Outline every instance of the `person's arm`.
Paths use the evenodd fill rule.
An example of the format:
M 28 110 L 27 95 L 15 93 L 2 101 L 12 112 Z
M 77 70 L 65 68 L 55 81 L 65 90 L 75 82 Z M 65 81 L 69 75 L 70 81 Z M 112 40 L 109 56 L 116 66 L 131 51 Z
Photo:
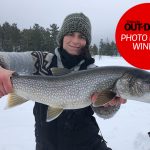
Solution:
M 11 92 L 12 90 L 12 86 L 10 78 L 12 75 L 12 74 L 14 71 L 20 74 L 37 74 L 35 73 L 42 74 L 44 72 L 44 68 L 46 71 L 46 69 L 49 65 L 52 59 L 53 55 L 53 54 L 46 52 L 34 51 L 36 52 L 0 52 L 0 97 L 1 97 Z
M 12 92 L 12 86 L 11 79 L 10 79 L 14 71 L 18 72 L 19 73 L 25 74 L 29 74 L 33 73 L 34 68 L 33 65 L 33 60 L 31 54 L 31 52 L 0 52 L 0 97 L 1 97 L 8 94 L 8 93 Z
M 9 70 L 13 70 L 20 74 L 33 74 L 40 71 L 41 70 L 47 70 L 47 68 L 51 62 L 53 55 L 53 54 L 48 52 L 34 51 L 28 51 L 26 52 L 0 52 L 0 66 L 4 68 Z M 42 71 L 41 72 L 42 75 Z
M 6 69 L 8 70 L 12 70 L 17 72 L 21 74 L 31 74 L 33 73 L 35 68 L 34 67 L 34 60 L 31 54 L 33 52 L 0 52 L 0 65 L 1 67 Z
M 102 106 L 98 107 L 94 107 L 91 105 L 92 108 L 95 113 L 100 117 L 104 119 L 108 119 L 113 117 L 118 111 L 120 109 L 120 105 L 116 106 L 108 106 L 106 107 Z

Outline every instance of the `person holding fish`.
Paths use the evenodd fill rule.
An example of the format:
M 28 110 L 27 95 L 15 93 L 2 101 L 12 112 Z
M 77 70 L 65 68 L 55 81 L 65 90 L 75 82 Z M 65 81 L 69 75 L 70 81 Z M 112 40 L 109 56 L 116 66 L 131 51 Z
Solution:
M 13 92 L 13 86 L 11 80 L 12 75 L 14 71 L 18 73 L 25 74 L 47 76 L 55 76 L 51 69 L 56 68 L 63 70 L 62 68 L 68 68 L 71 72 L 91 69 L 96 67 L 94 64 L 94 60 L 91 56 L 89 51 L 89 47 L 91 42 L 91 24 L 89 18 L 82 13 L 72 13 L 65 18 L 62 25 L 57 37 L 57 41 L 59 46 L 55 50 L 54 54 L 47 52 L 34 51 L 30 52 L 1 52 L 0 55 L 0 97 L 8 94 L 9 93 Z M 126 100 L 114 95 L 114 97 L 107 103 L 101 106 L 95 108 L 91 105 L 83 108 L 77 109 L 65 109 L 59 116 L 55 117 L 50 121 L 46 121 L 47 113 L 48 109 L 49 109 L 47 105 L 37 102 L 35 104 L 33 111 L 35 118 L 35 128 L 36 146 L 36 150 L 111 150 L 111 148 L 107 147 L 106 142 L 101 134 L 100 136 L 99 133 L 100 129 L 93 115 L 95 111 L 101 118 L 107 119 L 113 117 L 119 109 L 121 104 L 126 103 Z M 102 93 L 95 92 L 90 96 L 91 103 L 96 101 Z M 58 114 L 56 110 L 52 115 Z M 60 76 L 62 74 L 58 71 Z M 84 91 L 80 91 L 81 93 Z

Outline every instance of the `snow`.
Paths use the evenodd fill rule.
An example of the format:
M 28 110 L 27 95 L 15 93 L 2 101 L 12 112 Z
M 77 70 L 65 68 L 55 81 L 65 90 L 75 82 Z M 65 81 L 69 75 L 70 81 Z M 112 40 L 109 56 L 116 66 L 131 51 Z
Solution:
M 150 139 L 147 133 L 150 131 L 150 118 L 149 120 L 150 112 L 150 104 L 134 101 L 128 100 L 126 104 L 123 104 L 117 114 L 113 118 L 109 119 L 104 119 L 100 118 L 95 115 L 97 121 L 104 137 L 107 142 L 108 146 L 115 150 L 150 150 Z M 4 110 L 6 103 L 7 95 L 0 100 L 0 150 L 35 150 L 34 124 L 33 109 L 34 103 L 30 101 L 24 104 L 14 108 L 8 110 Z M 95 60 L 96 60 L 95 64 L 101 66 L 113 65 L 130 66 L 123 58 L 119 57 L 112 57 L 104 56 L 99 58 L 99 56 L 95 56 Z
M 0 150 L 34 150 L 35 148 L 34 128 L 34 118 L 32 114 L 33 107 L 34 103 L 32 102 L 31 101 L 17 107 L 11 109 L 5 110 L 4 109 L 5 105 L 6 107 L 6 95 L 5 97 L 1 99 L 0 104 Z

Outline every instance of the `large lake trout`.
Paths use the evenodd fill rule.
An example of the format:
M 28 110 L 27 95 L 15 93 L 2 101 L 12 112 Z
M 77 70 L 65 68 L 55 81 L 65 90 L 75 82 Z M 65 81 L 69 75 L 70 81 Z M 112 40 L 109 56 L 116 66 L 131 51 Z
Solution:
M 52 72 L 54 76 L 38 76 L 32 75 L 28 76 L 16 75 L 15 74 L 12 76 L 13 92 L 8 95 L 8 103 L 7 108 L 15 106 L 30 100 L 44 104 L 48 105 L 49 107 L 47 114 L 47 120 L 52 120 L 59 116 L 62 113 L 63 109 L 77 109 L 86 107 L 92 104 L 94 108 L 95 107 L 101 106 L 105 104 L 115 97 L 116 95 L 120 96 L 125 99 L 130 99 L 150 103 L 150 73 L 142 70 L 130 67 L 109 66 L 105 67 L 99 67 L 92 69 L 81 71 L 74 72 L 70 72 L 66 69 L 52 68 Z M 97 101 L 92 102 L 91 99 L 92 94 L 96 92 L 100 93 L 96 100 Z

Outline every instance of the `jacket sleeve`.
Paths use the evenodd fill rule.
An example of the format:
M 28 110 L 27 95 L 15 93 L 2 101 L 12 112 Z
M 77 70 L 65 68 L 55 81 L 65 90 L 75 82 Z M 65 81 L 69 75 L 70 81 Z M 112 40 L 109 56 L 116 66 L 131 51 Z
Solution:
M 29 51 L 25 52 L 0 52 L 0 66 L 6 69 L 7 69 L 15 71 L 20 74 L 33 74 L 40 71 L 43 66 L 47 67 L 47 66 L 51 60 L 53 55 L 53 54 L 47 52 L 33 51 Z M 45 63 L 46 62 L 48 63 Z
M 95 113 L 100 117 L 106 119 L 112 118 L 118 111 L 120 109 L 120 105 L 118 106 L 114 106 L 102 107 L 104 106 L 98 107 L 94 107 L 91 105 L 92 108 Z M 93 68 L 97 67 L 99 67 L 93 64 L 90 65 L 86 68 L 89 69 Z
M 104 107 L 102 106 L 98 107 L 94 107 L 91 105 L 92 108 L 95 113 L 100 117 L 104 119 L 108 119 L 113 117 L 118 111 L 120 109 L 120 105 L 118 106 L 112 106 Z

